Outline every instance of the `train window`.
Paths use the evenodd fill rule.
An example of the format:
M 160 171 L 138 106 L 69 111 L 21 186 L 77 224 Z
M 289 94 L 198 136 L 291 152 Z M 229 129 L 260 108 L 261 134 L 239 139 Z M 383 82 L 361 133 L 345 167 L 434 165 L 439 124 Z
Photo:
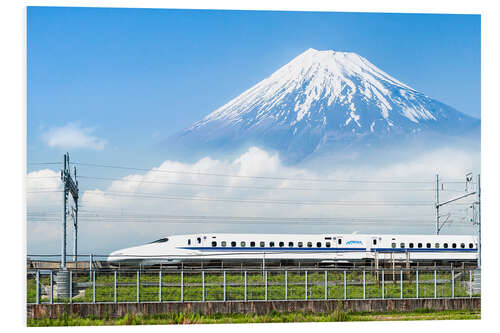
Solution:
M 191 241 L 192 240 L 188 239 L 187 244 L 190 245 L 191 245 Z
M 394 243 L 391 244 L 392 248 L 396 248 L 396 243 L 392 242 Z
M 456 243 L 452 243 L 452 248 L 457 248 L 457 244 Z
M 426 246 L 427 248 L 431 248 L 431 243 L 427 243 Z
M 444 248 L 448 248 L 448 243 L 444 243 L 443 246 Z
M 236 242 L 234 241 L 231 242 L 231 247 L 236 247 Z
M 279 242 L 279 247 L 284 247 L 284 242 Z
M 260 247 L 265 247 L 265 242 L 260 242 Z
M 274 242 L 270 242 L 269 245 L 269 247 L 274 247 L 275 245 L 275 243 Z
M 465 248 L 465 244 L 463 243 L 461 243 L 460 246 L 461 248 Z
M 330 242 L 326 242 L 325 245 L 328 249 L 329 248 L 331 247 L 331 243 Z
M 338 244 L 341 245 L 342 244 L 342 240 L 340 237 L 338 240 Z
M 226 241 L 222 241 L 221 244 L 222 247 L 226 247 Z
M 308 242 L 307 245 L 307 247 L 310 247 L 308 248 L 312 247 L 312 242 Z
M 319 248 L 321 248 L 322 245 L 321 242 L 317 242 L 317 245 L 315 245 Z
M 439 248 L 440 247 L 439 243 L 435 243 L 435 248 Z
M 294 246 L 293 242 L 289 242 L 288 245 L 289 247 L 293 247 Z
M 422 243 L 418 243 L 418 248 L 422 248 Z
M 253 247 L 255 247 L 255 243 L 253 240 L 251 243 L 250 241 L 250 246 Z
M 401 243 L 400 246 L 401 248 L 405 248 L 405 243 Z
M 373 239 L 373 245 L 377 245 L 377 240 L 375 239 Z
M 303 243 L 302 242 L 298 242 L 298 247 L 301 248 L 303 247 Z
M 241 247 L 245 247 L 246 246 L 246 242 L 245 241 L 241 241 L 240 245 Z
M 409 243 L 409 247 L 412 248 L 414 247 L 414 244 L 413 243 Z
M 200 244 L 201 242 L 201 237 L 198 237 L 197 239 L 197 243 Z
M 471 250 L 474 246 L 473 245 L 473 243 L 469 243 L 469 247 Z
M 216 247 L 217 246 L 217 242 L 215 241 L 212 242 L 212 247 Z

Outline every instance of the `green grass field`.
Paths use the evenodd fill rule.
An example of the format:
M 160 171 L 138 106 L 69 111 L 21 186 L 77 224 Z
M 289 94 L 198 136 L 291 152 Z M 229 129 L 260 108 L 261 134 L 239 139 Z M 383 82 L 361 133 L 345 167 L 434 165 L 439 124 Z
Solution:
M 305 271 L 287 271 L 287 285 L 285 289 L 285 275 L 284 271 L 274 272 L 269 271 L 267 278 L 267 300 L 274 300 L 297 300 L 306 299 Z M 382 298 L 382 283 L 374 272 L 366 272 L 365 278 L 366 286 L 363 294 L 363 272 L 346 272 L 346 299 Z M 117 272 L 116 282 L 117 284 L 116 297 L 117 302 L 137 302 L 137 272 Z M 159 273 L 144 271 L 140 273 L 139 296 L 141 302 L 159 302 Z M 182 301 L 201 301 L 203 297 L 202 276 L 200 272 L 183 272 Z M 114 272 L 98 272 L 95 276 L 96 283 L 95 294 L 95 302 L 115 302 Z M 161 301 L 181 301 L 181 274 L 163 272 L 162 276 Z M 219 272 L 205 272 L 205 301 L 224 301 L 223 273 Z M 245 300 L 244 272 L 226 272 L 226 300 Z M 246 300 L 264 300 L 266 296 L 265 278 L 261 272 L 247 272 Z M 310 271 L 307 275 L 307 299 L 325 299 L 325 271 Z M 327 276 L 327 299 L 344 299 L 344 273 L 340 271 L 328 271 Z M 418 298 L 434 297 L 434 272 L 419 272 Z M 452 276 L 450 271 L 437 273 L 437 297 L 452 297 Z M 402 287 L 403 298 L 415 298 L 417 295 L 416 272 L 404 273 Z M 400 273 L 394 275 L 395 281 L 386 281 L 392 278 L 392 274 L 387 274 L 383 298 L 401 298 Z M 464 282 L 469 280 L 468 270 L 463 275 L 456 279 L 454 285 L 454 297 L 469 297 L 469 291 Z M 32 276 L 28 276 L 27 287 L 27 303 L 36 303 L 36 281 Z M 93 302 L 93 287 L 85 288 L 84 296 L 73 298 L 72 302 Z M 88 272 L 73 272 L 73 283 L 87 283 L 91 281 Z M 40 278 L 41 285 L 50 286 L 50 279 L 45 275 Z M 54 302 L 65 303 L 69 300 L 54 298 Z M 50 299 L 44 298 L 39 302 L 47 303 Z
M 63 326 L 93 326 L 116 325 L 156 325 L 179 324 L 256 323 L 325 322 L 352 321 L 421 320 L 460 320 L 481 319 L 480 311 L 465 310 L 447 311 L 436 311 L 425 309 L 418 311 L 404 313 L 400 312 L 382 313 L 353 313 L 338 311 L 327 314 L 316 314 L 300 312 L 292 313 L 273 313 L 265 315 L 248 314 L 214 315 L 188 314 L 164 314 L 152 316 L 138 316 L 126 315 L 121 318 L 90 318 L 64 317 L 57 319 L 28 319 L 27 323 L 28 327 Z

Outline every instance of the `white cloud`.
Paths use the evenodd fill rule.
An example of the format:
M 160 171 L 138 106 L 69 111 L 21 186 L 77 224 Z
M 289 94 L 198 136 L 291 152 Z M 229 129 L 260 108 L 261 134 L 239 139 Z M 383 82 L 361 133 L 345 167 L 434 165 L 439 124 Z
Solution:
M 356 231 L 371 233 L 434 233 L 434 176 L 438 171 L 443 178 L 462 179 L 467 171 L 479 171 L 479 153 L 451 149 L 434 151 L 404 161 L 390 162 L 383 166 L 355 165 L 340 167 L 333 165 L 325 171 L 283 166 L 278 156 L 254 147 L 234 160 L 218 160 L 206 157 L 192 164 L 169 160 L 143 174 L 131 174 L 113 182 L 108 186 L 83 192 L 80 201 L 81 209 L 79 230 L 81 251 L 88 253 L 104 252 L 153 240 L 164 235 L 174 234 L 208 232 L 291 233 L 322 233 L 329 232 L 348 233 Z M 53 249 L 57 254 L 59 250 L 59 242 L 52 237 L 45 239 L 44 235 L 56 235 L 60 227 L 61 193 L 51 193 L 55 196 L 28 196 L 28 211 L 37 210 L 50 212 L 52 217 L 33 227 L 28 223 L 28 245 L 43 253 L 45 249 Z M 450 206 L 442 209 L 442 213 L 454 212 L 453 221 L 446 229 L 446 233 L 472 233 L 473 229 L 460 221 L 468 213 L 465 206 Z M 233 219 L 172 221 L 171 216 L 201 216 L 268 217 L 257 224 L 243 224 Z M 428 183 L 354 183 L 328 182 L 327 179 L 410 180 L 428 180 Z M 298 223 L 271 223 L 271 218 L 323 218 L 342 219 L 329 221 L 327 225 L 312 224 L 305 221 Z M 349 205 L 341 202 L 378 202 L 410 201 L 426 203 L 419 206 L 403 206 Z M 451 198 L 464 189 L 464 183 L 445 183 L 445 190 L 441 194 L 442 201 Z M 61 182 L 56 178 L 42 184 L 41 179 L 28 184 L 32 187 L 57 189 Z M 43 170 L 36 173 L 37 177 L 58 175 L 54 171 Z M 423 221 L 408 223 L 385 223 L 401 218 Z M 242 176 L 271 177 L 276 179 L 216 176 L 221 174 Z M 376 218 L 376 222 L 348 221 L 353 218 Z M 331 204 L 313 205 L 298 204 L 301 202 L 331 202 Z M 323 179 L 323 182 L 298 181 L 297 179 Z M 276 201 L 293 201 L 297 204 L 281 204 Z M 208 200 L 226 198 L 234 201 Z M 149 195 L 142 198 L 139 193 Z
M 52 147 L 69 148 L 67 149 L 79 148 L 95 150 L 102 150 L 107 143 L 106 140 L 91 135 L 94 130 L 93 128 L 86 128 L 82 127 L 78 124 L 73 123 L 69 123 L 61 127 L 52 127 L 41 136 L 48 146 Z
M 35 249 L 41 249 L 37 252 L 51 251 L 55 254 L 59 252 L 57 245 L 60 241 L 61 230 L 60 223 L 55 222 L 61 221 L 62 185 L 59 172 L 47 169 L 43 169 L 29 173 L 26 178 L 27 222 L 27 234 L 28 254 Z

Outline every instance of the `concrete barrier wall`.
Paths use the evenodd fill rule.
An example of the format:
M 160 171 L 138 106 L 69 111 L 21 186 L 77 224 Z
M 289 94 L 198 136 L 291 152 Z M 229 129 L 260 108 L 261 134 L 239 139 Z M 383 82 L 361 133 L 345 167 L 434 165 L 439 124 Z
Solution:
M 331 313 L 339 307 L 345 311 L 358 312 L 384 312 L 395 311 L 408 312 L 418 309 L 428 308 L 438 310 L 473 310 L 480 309 L 481 303 L 480 298 L 457 298 L 453 299 L 421 299 L 359 300 L 333 300 L 285 301 L 257 301 L 241 302 L 237 301 L 225 302 L 139 303 L 93 304 L 31 304 L 27 306 L 27 317 L 36 319 L 41 318 L 58 318 L 65 314 L 81 317 L 109 317 L 113 318 L 120 317 L 126 314 L 143 315 L 152 315 L 166 313 L 191 313 L 214 314 L 246 313 L 267 314 L 273 312 L 294 312 Z

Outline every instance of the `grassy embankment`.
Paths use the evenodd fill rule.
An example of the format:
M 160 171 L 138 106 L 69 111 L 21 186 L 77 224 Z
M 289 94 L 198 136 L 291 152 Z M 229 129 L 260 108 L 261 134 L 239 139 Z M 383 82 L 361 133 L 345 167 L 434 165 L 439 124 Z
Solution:
M 480 319 L 480 311 L 465 310 L 445 311 L 436 311 L 427 309 L 423 309 L 407 313 L 398 312 L 384 313 L 351 313 L 343 311 L 338 311 L 328 314 L 316 314 L 300 312 L 292 313 L 280 313 L 274 312 L 267 315 L 245 314 L 217 315 L 185 314 L 166 314 L 151 316 L 138 316 L 126 315 L 121 318 L 90 318 L 64 317 L 57 319 L 30 319 L 27 323 L 29 327 L 42 326 L 93 326 L 116 325 L 151 325 L 184 324 L 251 323 L 274 323 L 307 322 L 327 322 L 350 321 L 370 321 L 435 320 L 457 320 Z

